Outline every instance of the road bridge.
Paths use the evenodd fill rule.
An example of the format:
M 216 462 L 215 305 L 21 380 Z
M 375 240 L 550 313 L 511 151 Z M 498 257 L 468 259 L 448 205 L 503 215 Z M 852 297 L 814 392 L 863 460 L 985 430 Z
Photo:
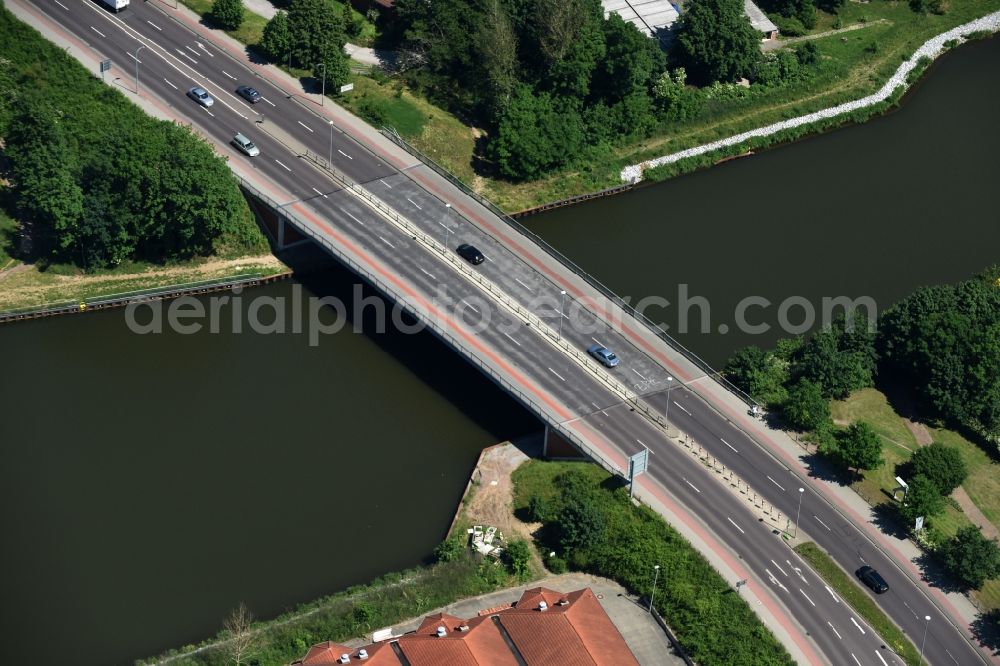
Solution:
M 884 551 L 868 531 L 771 447 L 761 424 L 747 416 L 747 404 L 705 366 L 570 262 L 423 161 L 336 107 L 318 105 L 272 70 L 249 62 L 244 53 L 181 10 L 135 0 L 127 11 L 115 16 L 89 0 L 12 0 L 7 5 L 94 68 L 99 59 L 112 58 L 110 82 L 154 115 L 190 122 L 226 156 L 246 191 L 404 308 L 567 439 L 608 469 L 622 474 L 628 456 L 647 448 L 651 452 L 649 473 L 638 483 L 637 495 L 669 517 L 733 583 L 746 577 L 745 596 L 800 662 L 879 666 L 902 662 L 790 549 L 777 528 L 761 520 L 761 510 L 801 518 L 797 531 L 807 534 L 850 572 L 865 562 L 881 570 L 892 589 L 876 601 L 919 644 L 926 631 L 926 654 L 932 664 L 971 664 L 987 660 L 969 641 L 967 628 L 953 622 L 945 605 Z M 762 498 L 760 510 L 755 509 L 677 439 L 681 433 Z M 622 363 L 611 371 L 595 363 L 584 350 L 596 342 L 615 350 Z M 457 257 L 453 247 L 465 241 L 480 247 L 487 260 L 475 268 Z M 252 138 L 262 154 L 249 159 L 228 143 L 237 130 Z M 205 87 L 217 101 L 207 110 L 184 95 L 194 85 Z M 253 107 L 233 93 L 237 85 L 254 85 L 264 100 Z

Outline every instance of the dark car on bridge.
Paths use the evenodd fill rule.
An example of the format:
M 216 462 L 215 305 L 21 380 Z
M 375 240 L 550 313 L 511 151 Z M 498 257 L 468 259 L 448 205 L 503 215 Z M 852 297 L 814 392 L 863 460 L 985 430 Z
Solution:
M 456 248 L 456 252 L 463 258 L 474 265 L 482 264 L 485 260 L 485 256 L 475 247 L 469 244 L 461 244 Z
M 239 86 L 236 90 L 237 93 L 251 104 L 257 104 L 262 98 L 259 92 L 255 88 L 248 86 Z
M 610 368 L 616 367 L 620 362 L 618 357 L 610 350 L 603 346 L 598 344 L 594 344 L 587 348 L 588 353 L 604 365 Z
M 860 580 L 878 594 L 886 592 L 889 588 L 887 583 L 875 569 L 870 566 L 866 565 L 858 569 L 856 574 Z

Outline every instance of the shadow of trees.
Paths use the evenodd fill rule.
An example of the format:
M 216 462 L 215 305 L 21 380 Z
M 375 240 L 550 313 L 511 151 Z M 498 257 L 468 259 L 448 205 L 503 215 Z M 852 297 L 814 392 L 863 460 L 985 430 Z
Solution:
M 1000 655 L 1000 610 L 995 610 L 988 613 L 981 614 L 975 619 L 971 625 L 971 629 L 974 637 L 985 647 L 991 651 L 995 655 Z

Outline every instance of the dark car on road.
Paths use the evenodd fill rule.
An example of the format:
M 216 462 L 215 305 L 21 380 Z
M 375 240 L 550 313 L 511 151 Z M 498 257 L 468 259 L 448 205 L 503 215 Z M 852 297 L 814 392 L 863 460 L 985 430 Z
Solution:
M 610 350 L 599 344 L 594 344 L 587 348 L 588 353 L 604 365 L 610 368 L 616 367 L 620 362 L 618 357 Z
M 255 88 L 248 86 L 239 86 L 236 90 L 237 93 L 251 104 L 257 104 L 262 98 L 259 92 Z
M 485 260 L 485 256 L 475 247 L 469 244 L 461 244 L 456 248 L 456 252 L 463 258 L 474 265 L 482 264 Z
M 859 579 L 879 595 L 886 592 L 889 588 L 887 583 L 877 571 L 870 566 L 866 565 L 857 570 L 856 574 Z

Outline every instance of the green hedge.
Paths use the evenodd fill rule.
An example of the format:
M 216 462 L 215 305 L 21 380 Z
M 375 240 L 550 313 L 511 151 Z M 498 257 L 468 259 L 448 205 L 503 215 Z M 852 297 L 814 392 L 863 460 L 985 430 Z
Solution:
M 792 658 L 739 595 L 685 539 L 652 510 L 631 503 L 626 488 L 618 487 L 617 479 L 593 464 L 531 461 L 514 471 L 516 513 L 541 520 L 543 527 L 538 537 L 546 552 L 557 551 L 557 558 L 550 558 L 550 568 L 562 568 L 564 559 L 569 567 L 614 579 L 633 593 L 647 598 L 652 592 L 654 563 L 661 566 L 654 602 L 691 658 L 702 666 L 750 666 L 791 665 Z M 562 546 L 567 543 L 580 544 L 567 550 Z

